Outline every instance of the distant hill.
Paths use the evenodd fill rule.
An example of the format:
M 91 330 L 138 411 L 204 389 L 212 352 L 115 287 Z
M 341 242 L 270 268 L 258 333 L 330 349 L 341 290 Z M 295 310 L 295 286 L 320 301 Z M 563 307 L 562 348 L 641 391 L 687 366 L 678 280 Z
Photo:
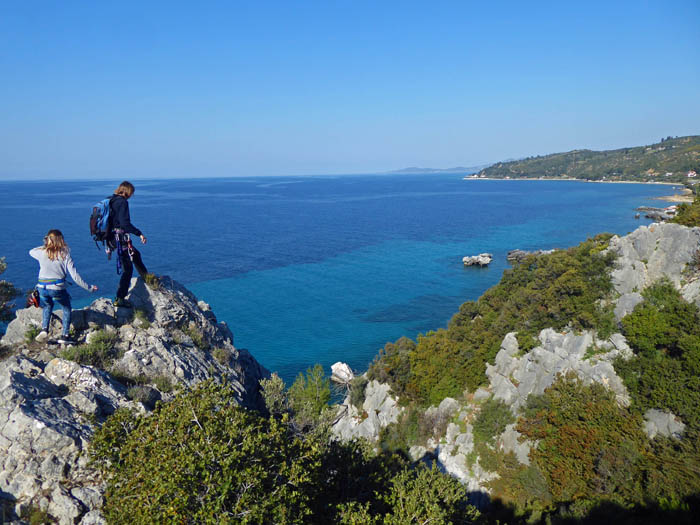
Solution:
M 444 174 L 453 173 L 476 173 L 490 165 L 491 164 L 483 164 L 478 166 L 466 167 L 459 166 L 455 167 L 442 169 L 436 168 L 431 168 L 409 167 L 397 170 L 391 171 L 388 173 L 397 174 L 436 174 L 440 173 Z
M 631 147 L 604 151 L 578 150 L 497 163 L 481 169 L 478 175 L 490 178 L 570 178 L 600 181 L 605 180 L 653 181 L 686 182 L 689 170 L 700 172 L 700 136 L 689 136 L 663 139 L 658 143 L 647 146 Z

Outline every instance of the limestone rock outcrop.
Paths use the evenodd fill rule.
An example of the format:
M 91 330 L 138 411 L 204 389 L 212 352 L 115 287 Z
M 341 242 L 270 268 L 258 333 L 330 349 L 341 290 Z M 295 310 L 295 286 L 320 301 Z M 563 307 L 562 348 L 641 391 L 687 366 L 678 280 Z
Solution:
M 367 383 L 365 390 L 365 396 L 361 411 L 351 403 L 349 394 L 338 408 L 338 416 L 333 428 L 334 436 L 343 441 L 348 441 L 357 438 L 364 438 L 375 443 L 378 439 L 380 430 L 389 424 L 397 421 L 403 409 L 399 407 L 396 399 L 392 396 L 390 386 L 374 380 Z
M 496 357 L 494 365 L 487 365 L 486 374 L 490 381 L 490 388 L 495 399 L 503 401 L 510 406 L 514 414 L 523 406 L 530 394 L 540 395 L 553 383 L 558 375 L 574 371 L 586 385 L 596 381 L 606 386 L 616 394 L 617 401 L 622 405 L 628 405 L 630 401 L 624 385 L 612 366 L 612 362 L 618 355 L 628 360 L 633 354 L 622 335 L 614 334 L 607 340 L 597 340 L 594 333 L 586 331 L 579 335 L 571 332 L 559 333 L 550 328 L 540 331 L 539 338 L 540 344 L 525 355 L 520 356 L 515 332 L 507 334 Z
M 133 279 L 129 297 L 135 309 L 115 308 L 109 299 L 100 298 L 84 309 L 74 311 L 72 327 L 80 344 L 86 345 L 110 335 L 112 359 L 104 362 L 103 370 L 67 359 L 66 348 L 26 340 L 25 333 L 41 324 L 41 309 L 19 309 L 1 342 L 12 354 L 0 363 L 0 500 L 5 517 L 19 516 L 23 509 L 32 508 L 46 511 L 61 524 L 95 524 L 104 522 L 101 515 L 103 484 L 97 472 L 90 468 L 86 451 L 95 429 L 118 408 L 129 407 L 142 413 L 152 409 L 157 400 L 168 400 L 177 390 L 210 378 L 227 382 L 234 388 L 239 404 L 250 407 L 261 407 L 258 381 L 269 374 L 247 351 L 234 347 L 231 332 L 224 323 L 218 323 L 212 310 L 178 283 L 165 276 L 157 289 L 150 289 L 139 279 Z M 60 334 L 60 321 L 54 319 L 51 330 L 53 336 Z
M 530 351 L 521 355 L 515 333 L 506 334 L 493 365 L 487 365 L 488 388 L 479 388 L 460 409 L 455 421 L 450 423 L 432 451 L 440 468 L 461 480 L 472 494 L 485 494 L 489 491 L 485 484 L 497 475 L 485 469 L 480 465 L 478 457 L 474 457 L 474 439 L 472 423 L 479 412 L 484 401 L 490 398 L 503 401 L 516 416 L 531 394 L 539 395 L 556 380 L 559 375 L 574 372 L 585 383 L 599 382 L 614 391 L 618 402 L 623 405 L 629 404 L 629 397 L 623 383 L 612 366 L 612 361 L 618 357 L 631 358 L 632 352 L 621 334 L 615 334 L 606 340 L 598 340 L 592 332 L 575 333 L 571 332 L 560 333 L 547 328 L 539 333 L 539 345 Z M 511 423 L 495 440 L 495 447 L 507 453 L 512 451 L 520 463 L 529 464 L 529 454 L 532 443 L 524 439 Z
M 617 255 L 616 266 L 612 273 L 613 286 L 620 295 L 615 304 L 615 315 L 618 320 L 631 312 L 642 299 L 641 292 L 647 287 L 662 278 L 667 278 L 679 289 L 686 300 L 700 306 L 700 280 L 691 268 L 700 247 L 700 228 L 692 228 L 670 223 L 655 223 L 648 226 L 642 226 L 624 237 L 614 236 L 610 241 L 608 250 Z

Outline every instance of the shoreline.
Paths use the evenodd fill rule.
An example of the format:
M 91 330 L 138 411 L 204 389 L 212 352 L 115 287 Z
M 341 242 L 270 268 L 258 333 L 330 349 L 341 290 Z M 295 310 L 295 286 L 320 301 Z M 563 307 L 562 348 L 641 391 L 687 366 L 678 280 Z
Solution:
M 678 182 L 650 181 L 612 180 L 608 181 L 588 180 L 583 179 L 554 177 L 550 178 L 529 178 L 527 177 L 511 178 L 479 177 L 464 176 L 461 180 L 488 180 L 511 181 L 559 181 L 572 182 L 591 183 L 614 184 L 641 184 L 668 185 L 679 186 L 684 183 Z
M 511 181 L 559 181 L 589 183 L 614 184 L 645 184 L 660 185 L 681 186 L 682 183 L 675 182 L 653 181 L 631 181 L 627 180 L 611 181 L 599 181 L 569 178 L 529 178 L 525 177 L 519 178 L 503 178 L 481 177 L 474 177 L 466 176 L 461 180 L 488 180 Z M 652 199 L 676 203 L 692 203 L 694 200 L 692 190 L 684 187 L 681 192 L 672 195 L 655 197 Z

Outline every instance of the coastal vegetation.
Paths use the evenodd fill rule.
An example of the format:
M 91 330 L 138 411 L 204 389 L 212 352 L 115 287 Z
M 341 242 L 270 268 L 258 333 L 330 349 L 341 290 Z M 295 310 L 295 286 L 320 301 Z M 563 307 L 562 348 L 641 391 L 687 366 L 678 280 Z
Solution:
M 91 457 L 108 482 L 103 510 L 109 523 L 341 523 L 345 524 L 472 523 L 479 513 L 466 503 L 466 490 L 457 480 L 439 472 L 436 468 L 414 468 L 401 456 L 389 453 L 376 454 L 364 443 L 341 444 L 329 439 L 328 427 L 323 416 L 328 407 L 316 404 L 319 387 L 315 370 L 311 369 L 286 392 L 279 389 L 278 377 L 266 385 L 275 402 L 268 418 L 237 406 L 231 387 L 208 381 L 177 397 L 170 403 L 158 405 L 151 416 L 137 415 L 127 410 L 120 410 L 108 419 L 92 440 Z M 301 414 L 293 409 L 300 406 L 305 413 Z M 300 416 L 305 424 L 293 423 Z
M 698 507 L 700 490 L 700 317 L 697 307 L 684 299 L 670 281 L 663 279 L 642 291 L 643 301 L 617 324 L 608 306 L 614 297 L 610 276 L 615 260 L 605 250 L 610 236 L 601 235 L 568 250 L 528 258 L 505 273 L 501 281 L 475 302 L 466 302 L 445 329 L 419 336 L 415 342 L 405 338 L 386 345 L 369 370 L 368 377 L 389 383 L 406 409 L 398 422 L 385 428 L 379 438 L 384 451 L 401 451 L 434 437 L 432 424 L 426 424 L 427 405 L 437 405 L 446 396 L 465 400 L 464 395 L 485 384 L 484 367 L 492 361 L 506 332 L 516 331 L 521 353 L 538 344 L 534 337 L 544 326 L 562 330 L 595 330 L 602 340 L 614 331 L 622 331 L 636 357 L 629 359 L 618 358 L 613 366 L 627 388 L 632 403 L 622 406 L 613 391 L 598 383 L 585 384 L 574 374 L 562 375 L 540 396 L 531 395 L 516 415 L 502 402 L 487 398 L 471 421 L 475 446 L 467 461 L 499 475 L 488 483 L 494 503 L 486 518 L 511 522 L 599 522 L 603 515 L 630 522 L 654 523 L 672 516 L 680 522 L 687 522 L 690 509 Z M 644 416 L 649 409 L 673 413 L 685 424 L 682 438 L 657 436 L 650 440 L 644 432 Z M 533 443 L 528 466 L 496 446 L 495 439 L 511 422 L 522 436 Z
M 536 335 L 544 328 L 562 329 L 568 326 L 576 330 L 595 329 L 605 338 L 616 328 L 611 307 L 602 302 L 612 291 L 610 276 L 614 255 L 601 253 L 607 247 L 610 235 L 602 234 L 575 247 L 545 255 L 532 255 L 505 272 L 499 284 L 486 291 L 478 300 L 465 302 L 451 320 L 447 328 L 419 335 L 416 342 L 403 338 L 386 345 L 369 368 L 368 377 L 389 384 L 403 403 L 424 407 L 437 404 L 446 397 L 460 397 L 466 389 L 473 391 L 484 383 L 486 364 L 494 359 L 506 334 L 516 330 L 521 350 L 526 351 L 536 346 Z
M 633 408 L 639 412 L 652 408 L 668 410 L 677 415 L 685 422 L 691 432 L 700 432 L 700 316 L 698 307 L 684 300 L 670 282 L 660 281 L 643 292 L 644 301 L 635 307 L 634 311 L 622 320 L 623 332 L 638 358 L 629 361 L 617 360 L 614 366 L 624 382 L 633 400 Z
M 481 170 L 478 174 L 490 178 L 559 178 L 582 179 L 596 181 L 633 181 L 646 182 L 650 181 L 685 182 L 689 171 L 700 172 L 700 136 L 665 138 L 658 143 L 647 146 L 633 147 L 602 151 L 580 150 L 533 157 L 507 162 L 500 162 Z
M 622 320 L 622 330 L 637 357 L 628 360 L 617 358 L 614 368 L 623 379 L 631 398 L 628 408 L 618 403 L 613 392 L 597 382 L 586 386 L 573 374 L 562 376 L 540 396 L 531 396 L 517 421 L 516 430 L 537 444 L 530 454 L 531 465 L 519 464 L 512 454 L 497 454 L 496 461 L 499 478 L 489 483 L 494 494 L 519 515 L 542 516 L 556 512 L 572 519 L 596 522 L 594 508 L 612 505 L 630 521 L 652 523 L 659 522 L 661 509 L 680 512 L 676 516 L 681 519 L 682 511 L 698 506 L 700 490 L 700 317 L 696 306 L 685 301 L 669 281 L 660 281 L 643 292 L 644 301 Z M 643 414 L 650 409 L 670 411 L 686 424 L 682 440 L 659 436 L 649 440 L 643 431 Z
M 700 226 L 700 196 L 697 193 L 692 203 L 683 203 L 678 205 L 676 215 L 670 222 L 692 227 Z

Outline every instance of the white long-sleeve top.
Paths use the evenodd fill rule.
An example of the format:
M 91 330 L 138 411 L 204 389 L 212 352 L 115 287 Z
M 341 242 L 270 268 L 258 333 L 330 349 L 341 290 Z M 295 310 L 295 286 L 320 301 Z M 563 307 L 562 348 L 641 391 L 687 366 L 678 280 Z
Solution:
M 65 279 L 68 273 L 75 283 L 86 290 L 89 290 L 89 286 L 78 273 L 69 251 L 64 257 L 59 257 L 55 260 L 51 260 L 42 246 L 31 249 L 29 255 L 37 260 L 40 264 L 39 279 Z M 45 288 L 56 290 L 65 289 L 66 282 L 59 284 L 49 284 Z

